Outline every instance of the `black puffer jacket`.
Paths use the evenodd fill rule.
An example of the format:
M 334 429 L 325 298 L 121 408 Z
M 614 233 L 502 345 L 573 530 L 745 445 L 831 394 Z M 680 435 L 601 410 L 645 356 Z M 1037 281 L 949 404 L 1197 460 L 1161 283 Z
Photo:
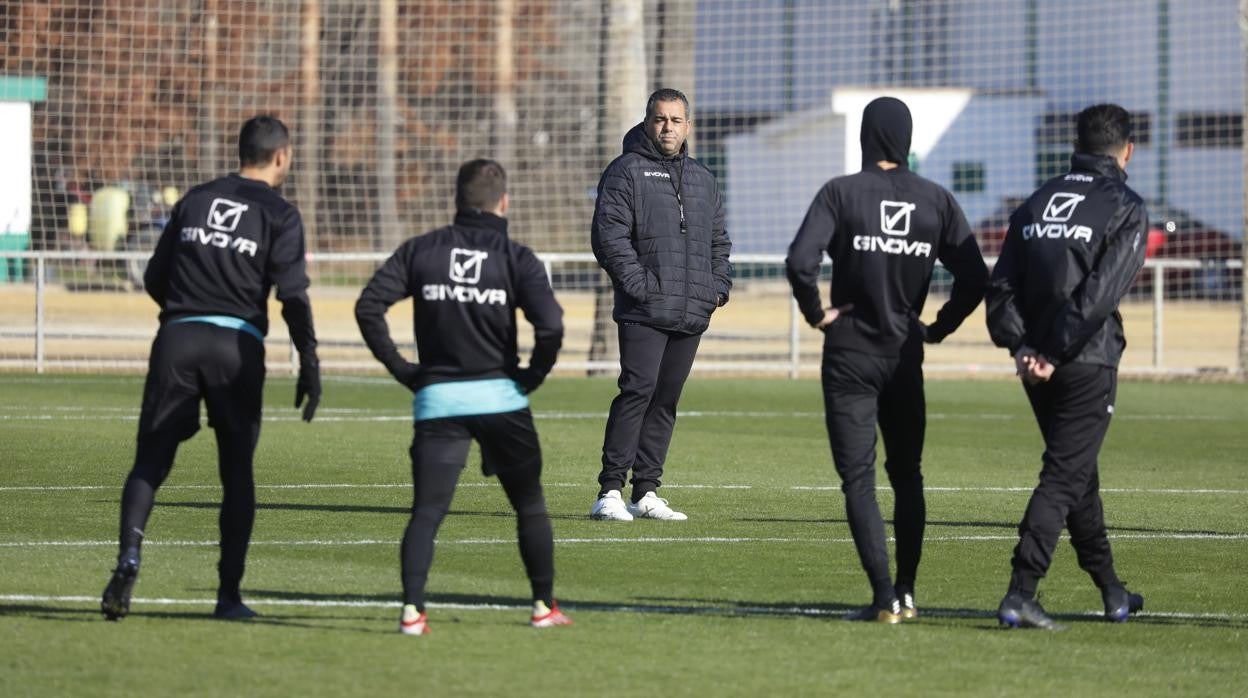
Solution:
M 599 263 L 611 278 L 615 292 L 614 319 L 618 322 L 634 322 L 663 330 L 694 334 L 706 331 L 713 310 L 727 302 L 731 286 L 730 241 L 724 227 L 725 214 L 715 179 L 707 168 L 687 155 L 687 145 L 671 159 L 661 155 L 639 124 L 628 132 L 623 141 L 623 154 L 608 165 L 600 180 L 591 236 L 592 249 Z

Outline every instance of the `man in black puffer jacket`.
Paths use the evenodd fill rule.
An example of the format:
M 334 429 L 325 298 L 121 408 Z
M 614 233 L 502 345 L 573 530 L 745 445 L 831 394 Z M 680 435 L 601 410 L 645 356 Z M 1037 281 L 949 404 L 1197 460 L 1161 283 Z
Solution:
M 727 302 L 731 285 L 730 242 L 724 227 L 724 212 L 716 181 L 708 169 L 688 155 L 686 141 L 691 121 L 687 97 L 677 90 L 662 89 L 649 96 L 645 119 L 624 137 L 623 154 L 608 165 L 600 181 L 592 228 L 592 247 L 597 260 L 610 277 L 615 291 L 614 318 L 618 325 L 621 369 L 618 395 L 612 403 L 604 441 L 599 496 L 590 513 L 595 520 L 631 520 L 635 517 L 669 520 L 687 519 L 656 495 L 675 421 L 677 402 L 712 312 Z M 631 504 L 626 505 L 620 494 L 629 470 L 633 471 Z

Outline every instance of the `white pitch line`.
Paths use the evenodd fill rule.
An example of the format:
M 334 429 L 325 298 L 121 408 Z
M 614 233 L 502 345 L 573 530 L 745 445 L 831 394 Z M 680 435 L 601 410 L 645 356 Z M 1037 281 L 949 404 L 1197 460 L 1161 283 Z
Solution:
M 789 485 L 709 484 L 665 484 L 664 488 L 699 490 L 786 490 L 804 492 L 818 492 L 839 491 L 841 487 L 833 485 Z M 410 483 L 293 483 L 289 484 L 256 484 L 257 490 L 410 489 Z M 1248 489 L 1200 488 L 1101 488 L 1101 493 L 1124 494 L 1219 495 L 1248 495 Z M 0 492 L 120 491 L 121 487 L 121 483 L 104 485 L 18 485 L 0 486 Z M 1027 493 L 1033 490 L 1035 486 L 925 486 L 926 492 L 976 493 Z M 170 484 L 162 486 L 162 491 L 190 490 L 220 490 L 220 484 Z M 544 488 L 593 488 L 585 483 L 569 482 L 542 483 Z M 493 488 L 498 486 L 493 482 L 460 482 L 457 487 L 480 488 Z M 886 486 L 878 491 L 886 497 L 891 492 Z
M 834 617 L 844 615 L 846 610 L 795 606 L 783 608 L 761 606 L 719 606 L 623 605 L 591 602 L 579 603 L 564 601 L 562 605 L 566 609 L 587 612 L 656 613 L 667 614 L 712 615 L 745 615 Z M 344 599 L 273 599 L 248 597 L 247 605 L 259 607 L 332 608 L 362 608 L 397 609 L 402 605 L 400 601 L 371 601 Z M 71 595 L 0 594 L 0 602 L 19 603 L 79 603 L 93 605 L 100 601 L 96 596 Z M 1239 621 L 1248 619 L 1248 614 L 1169 611 L 1141 611 L 1136 618 L 1156 617 L 1183 620 L 1206 620 Z M 474 611 L 528 611 L 530 606 L 510 604 L 428 602 L 427 606 L 432 609 Z M 175 606 L 209 606 L 215 603 L 215 599 L 183 599 L 164 597 L 137 597 L 132 599 L 132 605 Z M 996 613 L 988 609 L 957 611 L 938 609 L 923 609 L 924 617 L 969 618 L 995 618 Z M 1097 610 L 1086 610 L 1081 615 L 1098 618 L 1104 612 Z
M 638 544 L 841 544 L 854 542 L 851 537 L 786 537 L 678 536 L 644 537 L 578 537 L 556 538 L 554 542 L 560 545 L 600 544 L 605 545 Z M 1111 529 L 1110 540 L 1221 541 L 1233 541 L 1248 540 L 1248 533 L 1116 533 Z M 323 539 L 252 541 L 251 546 L 285 547 L 398 545 L 398 538 L 341 540 Z M 0 548 L 106 547 L 116 545 L 116 540 L 64 540 L 60 541 L 0 541 Z M 984 534 L 953 536 L 925 536 L 924 543 L 953 542 L 988 542 L 1017 540 L 1017 534 Z M 147 540 L 144 544 L 148 546 L 173 547 L 216 547 L 219 543 L 215 540 Z M 437 545 L 515 545 L 515 538 L 463 539 L 438 540 Z
M 138 419 L 138 410 L 133 408 L 105 407 L 48 406 L 43 408 L 54 413 L 33 413 L 15 406 L 2 406 L 0 410 L 0 421 L 69 421 L 92 420 L 133 421 Z M 716 410 L 689 410 L 680 412 L 678 418 L 823 419 L 824 413 L 816 411 L 748 411 Z M 363 423 L 411 421 L 410 413 L 406 412 L 345 408 L 324 410 L 317 422 Z M 1114 419 L 1134 421 L 1205 422 L 1242 421 L 1242 418 L 1231 415 L 1131 414 L 1116 414 Z M 928 412 L 927 418 L 931 420 L 966 419 L 993 421 L 1030 420 L 1030 416 L 1025 414 Z M 533 414 L 536 420 L 568 420 L 607 419 L 607 412 L 540 411 Z M 268 414 L 263 419 L 268 422 L 296 422 L 302 420 L 293 410 L 290 414 Z
M 324 608 L 399 608 L 403 604 L 399 601 L 386 602 L 380 601 L 306 599 L 256 599 L 248 598 L 247 605 L 254 606 L 317 607 Z M 21 594 L 0 595 L 0 602 L 80 603 L 99 604 L 99 597 L 70 595 L 63 596 Z M 528 605 L 448 603 L 430 602 L 427 607 L 433 608 L 457 610 L 531 610 Z M 132 604 L 156 605 L 212 605 L 216 603 L 216 599 L 182 599 L 160 597 L 156 598 L 132 598 Z

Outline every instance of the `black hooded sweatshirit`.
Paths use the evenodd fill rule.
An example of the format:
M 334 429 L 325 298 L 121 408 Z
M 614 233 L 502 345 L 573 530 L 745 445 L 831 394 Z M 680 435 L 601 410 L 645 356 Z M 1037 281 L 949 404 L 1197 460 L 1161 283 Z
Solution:
M 859 173 L 832 179 L 818 192 L 789 250 L 786 267 L 794 295 L 805 318 L 813 327 L 825 317 L 817 282 L 824 252 L 832 259 L 831 307 L 853 306 L 823 330 L 825 335 L 822 374 L 827 426 L 835 465 L 843 483 L 849 521 L 862 564 L 874 588 L 874 608 L 890 608 L 895 600 L 881 514 L 875 496 L 875 431 L 877 422 L 885 443 L 886 469 L 896 495 L 894 512 L 897 556 L 896 588 L 902 593 L 913 591 L 926 517 L 920 466 L 925 428 L 925 403 L 922 372 L 923 342 L 937 343 L 957 328 L 982 299 L 988 276 L 980 250 L 954 197 L 942 187 L 911 172 L 907 166 L 912 130 L 911 114 L 903 101 L 880 97 L 864 109 L 861 134 L 863 168 Z M 954 277 L 952 292 L 930 325 L 920 321 L 937 259 Z M 886 170 L 879 162 L 895 164 Z

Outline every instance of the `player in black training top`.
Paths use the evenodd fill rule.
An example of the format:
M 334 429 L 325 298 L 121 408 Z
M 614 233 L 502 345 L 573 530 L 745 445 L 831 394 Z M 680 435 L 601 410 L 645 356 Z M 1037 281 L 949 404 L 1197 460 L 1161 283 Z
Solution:
M 200 400 L 206 404 L 209 422 L 216 434 L 223 498 L 220 513 L 220 550 L 218 599 L 213 615 L 225 619 L 249 618 L 256 614 L 241 602 L 240 587 L 255 511 L 253 457 L 259 434 L 265 366 L 264 337 L 268 329 L 267 300 L 273 285 L 301 362 L 294 406 L 307 399 L 302 416 L 308 422 L 313 418 L 321 393 L 315 334 L 307 288 L 304 233 L 299 211 L 276 191 L 288 174 L 293 153 L 287 127 L 275 117 L 259 116 L 244 123 L 239 136 L 240 172 L 192 188 L 175 206 L 145 273 L 145 289 L 160 307 L 160 327 L 152 345 L 138 431 L 135 461 L 122 493 L 119 561 L 102 599 L 102 611 L 110 621 L 126 616 L 139 566 L 141 542 L 156 492 L 172 467 L 178 445 L 199 431 Z
M 807 322 L 824 332 L 822 379 L 826 422 L 834 463 L 841 478 L 849 523 L 859 556 L 873 588 L 873 604 L 850 615 L 849 619 L 895 623 L 918 615 L 913 595 L 926 519 L 921 463 L 926 415 L 922 368 L 923 342 L 937 343 L 954 331 L 981 301 L 988 271 L 960 207 L 949 192 L 907 169 L 912 129 L 911 115 L 904 102 L 880 97 L 864 108 L 861 132 L 863 171 L 831 180 L 818 192 L 790 248 L 786 264 L 794 295 Z M 884 439 L 887 475 L 895 494 L 896 582 L 891 581 L 882 517 L 875 494 L 876 423 Z M 954 277 L 951 295 L 930 326 L 920 320 L 937 258 Z M 832 259 L 831 306 L 822 306 L 817 283 L 824 252 Z
M 415 497 L 401 548 L 403 603 L 399 631 L 412 636 L 428 633 L 425 588 L 437 531 L 447 512 L 472 439 L 480 445 L 484 473 L 497 475 L 516 514 L 519 549 L 531 586 L 533 606 L 530 624 L 540 628 L 571 624 L 553 600 L 553 535 L 540 480 L 542 460 L 527 395 L 539 386 L 554 365 L 563 338 L 562 309 L 556 301 L 544 267 L 529 248 L 508 238 L 506 174 L 498 162 L 474 159 L 458 170 L 454 223 L 408 240 L 376 271 L 354 307 L 357 321 L 370 350 L 398 381 L 414 391 L 411 457 Z M 391 305 L 410 296 L 413 300 L 414 326 L 419 364 L 403 358 L 391 337 L 384 314 Z M 527 368 L 518 367 L 516 309 L 534 326 L 534 346 Z
M 1126 343 L 1118 304 L 1144 263 L 1148 216 L 1142 199 L 1125 184 L 1125 168 L 1133 153 L 1130 116 L 1120 105 L 1102 104 L 1087 108 L 1078 115 L 1076 148 L 1068 173 L 1049 180 L 1014 212 L 987 294 L 987 324 L 993 342 L 1011 352 L 1046 445 L 1040 477 L 1020 525 L 1008 591 L 998 610 L 999 621 L 1009 627 L 1057 628 L 1035 599 L 1038 581 L 1046 574 L 1062 527 L 1067 527 L 1080 564 L 1101 591 L 1107 620 L 1121 622 L 1144 605 L 1142 596 L 1128 592 L 1116 574 L 1099 493 L 1098 454 L 1115 408 L 1117 367 Z

